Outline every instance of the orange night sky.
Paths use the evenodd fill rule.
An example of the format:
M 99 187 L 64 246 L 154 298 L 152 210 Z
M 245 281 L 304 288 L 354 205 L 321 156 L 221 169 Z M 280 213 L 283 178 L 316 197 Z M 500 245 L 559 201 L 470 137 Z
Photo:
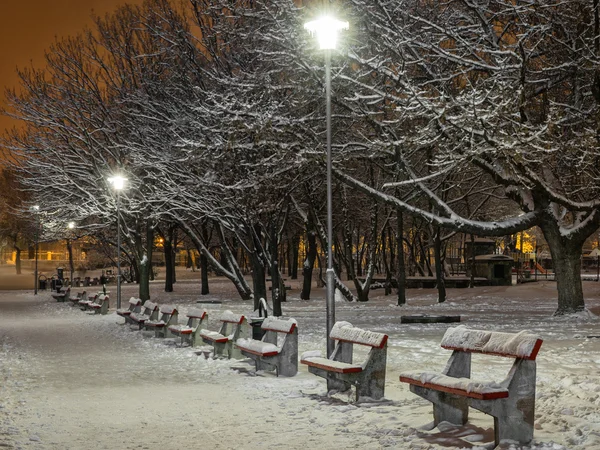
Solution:
M 0 0 L 0 103 L 5 106 L 4 89 L 17 86 L 16 67 L 25 67 L 32 63 L 37 68 L 44 64 L 44 51 L 55 38 L 67 35 L 73 35 L 87 26 L 91 25 L 90 17 L 92 10 L 98 15 L 102 15 L 113 10 L 116 6 L 126 3 L 142 3 L 142 0 Z M 5 128 L 13 126 L 15 122 L 4 116 L 0 116 L 0 135 L 4 132 Z

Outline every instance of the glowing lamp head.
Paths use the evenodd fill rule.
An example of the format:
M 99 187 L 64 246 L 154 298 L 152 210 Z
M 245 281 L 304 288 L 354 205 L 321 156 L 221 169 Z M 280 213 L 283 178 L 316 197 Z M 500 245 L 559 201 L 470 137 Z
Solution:
M 69 222 L 68 224 L 68 228 L 70 229 L 74 229 L 75 227 L 75 222 Z
M 346 30 L 350 27 L 348 22 L 338 20 L 332 17 L 324 16 L 314 21 L 308 22 L 303 27 L 313 35 L 316 35 L 321 50 L 328 50 L 336 48 L 338 32 L 341 30 Z
M 124 187 L 125 183 L 128 179 L 121 176 L 115 176 L 113 177 L 108 178 L 108 181 L 112 184 L 114 189 L 118 190 L 122 190 Z
M 39 205 L 33 205 L 31 208 L 32 211 L 37 212 L 38 212 L 40 208 Z

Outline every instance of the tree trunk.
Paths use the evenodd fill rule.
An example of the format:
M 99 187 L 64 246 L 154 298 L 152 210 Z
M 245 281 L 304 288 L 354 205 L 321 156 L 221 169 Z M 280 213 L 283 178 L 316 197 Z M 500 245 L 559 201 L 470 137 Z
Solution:
M 149 261 L 146 256 L 138 263 L 139 275 L 139 297 L 143 302 L 150 299 L 150 291 L 149 287 L 150 277 L 150 265 Z
M 74 269 L 73 252 L 72 243 L 70 239 L 66 239 L 66 245 L 68 256 L 70 275 L 71 281 L 71 286 L 73 286 L 74 273 Z
M 306 258 L 303 264 L 303 268 L 302 272 L 303 278 L 303 285 L 300 297 L 304 300 L 309 300 L 310 298 L 312 283 L 312 278 L 314 265 L 317 255 L 317 247 L 315 231 L 311 227 L 307 226 L 307 241 L 308 245 Z
M 200 254 L 201 277 L 201 295 L 209 295 L 209 282 L 208 275 L 209 267 L 208 260 L 204 254 Z
M 581 258 L 584 240 L 577 236 L 570 239 L 561 234 L 560 228 L 556 222 L 548 221 L 544 221 L 540 227 L 548 243 L 552 258 L 555 270 L 555 278 L 557 283 L 558 299 L 558 307 L 554 315 L 559 315 L 575 313 L 585 309 L 581 277 Z
M 166 270 L 165 279 L 165 292 L 173 292 L 173 284 L 174 282 L 173 277 L 174 267 L 172 243 L 169 236 L 165 236 L 163 247 L 165 262 L 165 272 Z
M 21 254 L 21 249 L 16 245 L 12 246 L 15 250 L 16 255 L 15 256 L 15 262 L 16 274 L 19 275 L 22 273 Z M 37 283 L 37 279 L 35 282 Z
M 397 240 L 398 244 L 397 271 L 396 277 L 397 279 L 397 304 L 401 306 L 406 304 L 406 278 L 405 265 L 404 252 L 403 229 L 403 214 L 401 210 L 397 208 L 396 212 L 397 216 Z
M 250 260 L 252 267 L 252 274 L 254 297 L 254 310 L 258 309 L 259 303 L 260 298 L 267 299 L 267 291 L 265 277 L 266 273 L 265 268 L 259 258 L 254 252 L 250 256 Z
M 446 299 L 446 290 L 445 286 L 444 273 L 442 261 L 442 254 L 441 229 L 438 227 L 435 234 L 434 243 L 434 253 L 435 265 L 436 281 L 438 293 L 438 303 L 443 303 Z
M 281 303 L 280 282 L 278 263 L 277 229 L 275 221 L 272 221 L 270 229 L 271 263 L 271 288 L 273 311 L 273 315 L 276 317 L 281 317 L 282 315 Z
M 300 238 L 296 233 L 291 241 L 293 247 L 290 249 L 291 259 L 291 279 L 295 280 L 298 279 L 298 268 L 299 248 Z

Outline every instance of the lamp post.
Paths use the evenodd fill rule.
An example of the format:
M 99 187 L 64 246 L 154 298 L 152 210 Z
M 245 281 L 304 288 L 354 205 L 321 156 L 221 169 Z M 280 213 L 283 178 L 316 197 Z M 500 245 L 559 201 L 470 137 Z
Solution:
M 39 231 L 40 226 L 39 215 L 39 205 L 35 205 L 30 208 L 36 215 L 36 223 L 34 251 L 35 264 L 34 271 L 34 295 L 38 295 L 38 253 Z
M 69 222 L 67 226 L 69 231 L 69 236 L 67 240 L 67 248 L 69 259 L 69 268 L 71 273 L 70 276 L 71 282 L 71 286 L 74 286 L 74 267 L 73 260 L 72 239 L 72 235 L 73 231 L 72 231 L 75 227 L 75 222 L 71 221 L 72 222 Z
M 120 265 L 121 249 L 120 226 L 120 193 L 124 186 L 127 179 L 121 176 L 117 175 L 108 179 L 117 193 L 117 309 L 121 309 L 121 269 Z
M 330 357 L 334 349 L 334 341 L 328 337 L 335 322 L 335 276 L 333 267 L 332 214 L 332 196 L 331 159 L 331 50 L 336 49 L 337 37 L 337 33 L 341 30 L 350 28 L 348 22 L 340 21 L 330 16 L 326 16 L 305 24 L 304 28 L 317 37 L 320 49 L 325 51 L 325 74 L 326 96 L 326 133 L 327 155 L 327 229 L 328 251 L 326 278 L 327 282 L 326 295 L 326 325 L 327 355 Z

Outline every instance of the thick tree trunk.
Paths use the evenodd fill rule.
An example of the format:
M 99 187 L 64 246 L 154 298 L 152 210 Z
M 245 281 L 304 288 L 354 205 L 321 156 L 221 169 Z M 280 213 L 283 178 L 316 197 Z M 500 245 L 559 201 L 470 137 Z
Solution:
M 397 270 L 396 274 L 397 282 L 397 304 L 400 306 L 406 304 L 406 278 L 403 233 L 403 214 L 401 210 L 397 208 L 396 212 L 397 216 L 397 233 L 398 253 Z
M 139 298 L 143 301 L 150 299 L 150 291 L 149 287 L 150 277 L 150 262 L 145 255 L 141 262 L 140 260 L 138 265 L 139 273 Z
M 172 243 L 169 236 L 165 236 L 165 239 L 163 245 L 164 254 L 165 262 L 165 268 L 166 272 L 165 277 L 165 292 L 173 292 L 173 288 L 174 278 L 173 280 L 174 267 Z
M 445 286 L 444 273 L 442 261 L 442 254 L 441 229 L 437 228 L 434 240 L 434 255 L 435 265 L 436 281 L 438 293 L 438 303 L 443 303 L 446 299 L 446 290 Z
M 201 295 L 209 295 L 209 283 L 208 274 L 209 268 L 208 259 L 202 254 L 200 255 L 201 277 Z
M 257 255 L 253 253 L 250 255 L 250 259 L 252 267 L 252 274 L 254 297 L 254 310 L 258 309 L 259 303 L 260 298 L 267 299 L 267 290 L 265 278 L 266 274 L 265 268 Z
M 302 272 L 303 278 L 303 285 L 300 297 L 304 300 L 309 300 L 312 286 L 312 278 L 314 265 L 317 255 L 317 247 L 315 231 L 311 227 L 307 227 L 307 245 L 308 243 L 306 259 L 303 264 L 303 268 Z
M 272 222 L 270 229 L 271 259 L 271 288 L 273 311 L 273 315 L 277 317 L 282 317 L 281 298 L 281 287 L 278 264 L 277 228 L 275 222 Z
M 575 313 L 585 309 L 581 277 L 581 258 L 583 247 L 584 239 L 577 238 L 569 239 L 561 234 L 559 226 L 555 223 L 543 223 L 540 227 L 549 245 L 555 270 L 555 278 L 557 283 L 558 299 L 558 307 L 554 315 L 559 315 Z
M 15 262 L 16 274 L 19 275 L 22 273 L 21 254 L 21 250 L 18 246 L 14 245 L 13 247 L 15 250 Z
M 291 279 L 298 280 L 298 269 L 299 247 L 300 239 L 297 234 L 291 239 L 292 247 L 289 252 L 291 255 L 291 265 L 290 269 L 291 275 Z

